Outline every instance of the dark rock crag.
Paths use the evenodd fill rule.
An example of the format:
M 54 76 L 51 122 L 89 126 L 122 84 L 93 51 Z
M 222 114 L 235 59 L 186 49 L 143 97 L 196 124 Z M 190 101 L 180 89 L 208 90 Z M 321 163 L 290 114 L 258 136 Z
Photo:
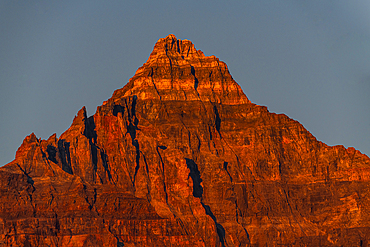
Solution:
M 341 146 L 331 147 L 317 140 L 299 123 L 282 114 L 269 113 L 267 108 L 251 103 L 231 76 L 225 63 L 213 56 L 206 56 L 188 40 L 179 40 L 172 34 L 157 42 L 148 60 L 136 73 L 123 88 L 115 91 L 112 97 L 101 105 L 93 116 L 88 117 L 84 107 L 79 111 L 70 128 L 58 138 L 54 134 L 47 140 L 38 139 L 34 134 L 26 137 L 16 154 L 15 160 L 0 169 L 0 246 L 262 246 L 367 246 L 370 242 L 370 159 L 354 149 Z

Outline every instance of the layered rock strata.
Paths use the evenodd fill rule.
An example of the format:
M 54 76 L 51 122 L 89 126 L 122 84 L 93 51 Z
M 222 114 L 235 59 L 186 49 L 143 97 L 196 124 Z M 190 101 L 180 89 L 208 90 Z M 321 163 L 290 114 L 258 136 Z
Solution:
M 206 56 L 189 41 L 177 39 L 173 34 L 157 42 L 148 60 L 136 73 L 123 88 L 115 91 L 112 97 L 101 105 L 93 116 L 88 117 L 84 107 L 79 111 L 70 128 L 58 138 L 54 135 L 47 140 L 38 139 L 34 134 L 27 136 L 17 152 L 15 160 L 0 169 L 0 246 L 366 246 L 370 241 L 370 159 L 354 149 L 341 146 L 331 147 L 317 140 L 299 123 L 282 114 L 269 113 L 268 108 L 251 103 L 231 76 L 225 63 L 213 56 Z

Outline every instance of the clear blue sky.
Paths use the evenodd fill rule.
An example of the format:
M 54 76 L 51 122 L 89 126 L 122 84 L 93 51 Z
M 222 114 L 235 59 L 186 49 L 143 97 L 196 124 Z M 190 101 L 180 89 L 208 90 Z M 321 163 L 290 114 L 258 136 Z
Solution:
M 252 102 L 267 106 L 271 112 L 283 113 L 300 122 L 318 139 L 330 145 L 342 144 L 347 147 L 352 146 L 370 156 L 370 0 L 343 0 L 227 1 L 65 1 L 29 1 L 1 0 L 0 5 L 0 153 L 0 166 L 14 159 L 15 153 L 25 137 L 33 132 L 39 137 L 46 139 L 55 132 L 58 136 L 68 128 L 78 110 L 86 105 L 89 115 L 94 114 L 97 106 L 110 97 L 115 89 L 123 87 L 136 71 L 147 59 L 156 41 L 172 33 L 180 39 L 188 39 L 207 55 L 215 55 L 228 64 L 230 72 Z

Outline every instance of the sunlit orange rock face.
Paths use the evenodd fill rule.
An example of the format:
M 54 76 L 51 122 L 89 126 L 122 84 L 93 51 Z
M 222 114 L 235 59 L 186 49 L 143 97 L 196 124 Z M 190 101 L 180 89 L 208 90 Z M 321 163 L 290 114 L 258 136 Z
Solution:
M 85 107 L 79 111 L 70 128 L 58 138 L 54 135 L 47 140 L 38 139 L 34 134 L 27 136 L 17 152 L 15 160 L 0 169 L 0 246 L 367 246 L 370 242 L 370 159 L 354 149 L 340 146 L 331 147 L 317 140 L 299 123 L 282 114 L 269 113 L 267 108 L 251 103 L 231 76 L 225 63 L 213 56 L 207 57 L 188 40 L 178 40 L 173 34 L 157 42 L 148 60 L 122 89 L 116 90 L 111 98 L 102 104 L 92 117 L 87 117 Z

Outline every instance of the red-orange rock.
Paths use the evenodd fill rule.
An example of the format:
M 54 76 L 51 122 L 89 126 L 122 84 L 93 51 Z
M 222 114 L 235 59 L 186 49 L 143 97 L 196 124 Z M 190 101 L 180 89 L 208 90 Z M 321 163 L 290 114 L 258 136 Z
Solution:
M 231 76 L 225 64 L 213 56 L 207 57 L 189 41 L 176 39 L 173 34 L 158 41 L 148 60 L 122 89 L 116 90 L 111 98 L 98 108 L 96 114 L 87 118 L 85 107 L 79 111 L 70 128 L 58 138 L 54 135 L 47 140 L 37 139 L 33 133 L 26 138 L 17 152 L 15 160 L 0 169 L 0 246 L 366 246 L 370 241 L 370 203 L 369 199 L 370 175 L 370 159 L 354 149 L 340 146 L 331 147 L 315 139 L 302 125 L 282 114 L 269 113 L 267 108 L 251 103 Z

